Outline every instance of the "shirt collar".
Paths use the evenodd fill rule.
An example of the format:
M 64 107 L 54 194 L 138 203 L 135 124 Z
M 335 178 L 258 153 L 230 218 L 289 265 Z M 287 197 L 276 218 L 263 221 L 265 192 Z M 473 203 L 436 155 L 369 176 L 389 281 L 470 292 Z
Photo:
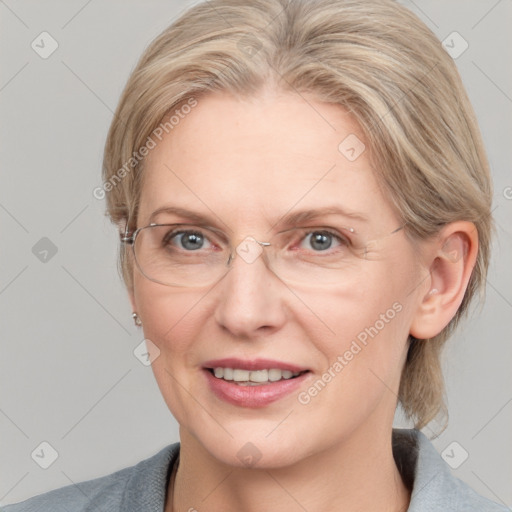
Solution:
M 180 446 L 179 442 L 166 447 L 152 457 L 141 462 L 134 467 L 134 471 L 127 482 L 123 495 L 119 510 L 125 512 L 163 512 L 165 503 L 165 499 L 170 473 L 179 455 Z
M 392 438 L 393 455 L 404 482 L 412 491 L 408 512 L 429 512 L 435 510 L 446 512 L 464 509 L 470 511 L 489 510 L 481 507 L 490 502 L 481 497 L 452 475 L 447 465 L 427 437 L 418 430 L 406 429 L 393 429 Z M 180 444 L 176 443 L 166 447 L 152 457 L 141 462 L 135 466 L 124 490 L 120 510 L 124 512 L 163 512 L 167 489 L 171 471 L 179 456 Z

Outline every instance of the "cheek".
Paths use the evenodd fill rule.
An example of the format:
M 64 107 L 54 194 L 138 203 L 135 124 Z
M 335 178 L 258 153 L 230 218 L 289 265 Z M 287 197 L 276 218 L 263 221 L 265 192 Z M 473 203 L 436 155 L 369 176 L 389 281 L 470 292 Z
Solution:
M 165 359 L 171 360 L 171 355 L 190 353 L 190 344 L 199 330 L 201 325 L 197 317 L 201 310 L 201 301 L 207 292 L 206 290 L 203 295 L 196 290 L 191 291 L 184 288 L 175 290 L 149 281 L 145 279 L 136 279 L 134 292 L 139 312 L 143 322 L 145 337 L 149 339 L 158 347 Z
M 414 294 L 409 294 L 414 272 L 412 268 L 403 262 L 397 263 L 389 260 L 389 263 L 367 262 L 366 268 L 339 288 L 304 295 L 304 300 L 314 314 L 301 316 L 302 328 L 307 331 L 310 339 L 324 356 L 324 362 L 328 367 L 340 356 L 350 361 L 350 366 L 370 366 L 383 369 L 387 366 L 394 367 L 401 361 L 407 338 L 412 307 L 410 303 Z M 359 364 L 352 363 L 357 360 Z
M 304 400 L 311 399 L 311 407 L 318 411 L 323 410 L 337 418 L 331 425 L 355 425 L 378 408 L 381 402 L 392 408 L 395 401 L 405 354 L 408 331 L 407 286 L 408 277 L 404 275 L 391 280 L 388 266 L 370 266 L 369 270 L 359 276 L 358 283 L 340 290 L 311 296 L 311 304 L 315 304 L 315 313 L 335 332 L 325 335 L 325 329 L 320 331 L 302 324 L 302 329 L 308 329 L 308 338 L 315 346 L 317 354 L 321 354 L 322 366 L 317 379 L 327 382 L 326 392 L 320 391 L 325 387 L 316 379 L 300 398 Z M 312 317 L 308 326 L 319 325 L 317 318 Z M 351 411 L 350 419 L 346 417 L 346 411 Z
M 200 338 L 200 330 L 204 324 L 204 296 L 207 292 L 202 293 L 185 289 L 174 290 L 140 278 L 134 289 L 138 308 L 143 322 L 144 336 L 157 346 L 159 352 L 158 356 L 152 363 L 152 370 L 163 398 L 176 420 L 183 425 L 193 424 L 195 408 L 190 399 L 190 395 L 199 396 L 199 391 L 195 387 L 197 383 L 197 364 L 201 356 L 196 340 Z

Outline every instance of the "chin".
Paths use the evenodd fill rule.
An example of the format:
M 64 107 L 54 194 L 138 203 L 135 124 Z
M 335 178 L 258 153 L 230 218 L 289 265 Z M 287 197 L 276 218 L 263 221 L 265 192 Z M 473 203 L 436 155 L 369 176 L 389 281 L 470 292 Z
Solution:
M 283 468 L 294 464 L 315 453 L 314 438 L 311 434 L 311 429 L 307 429 L 310 434 L 300 432 L 295 427 L 293 431 L 289 428 L 279 431 L 278 421 L 260 421 L 251 424 L 247 421 L 239 422 L 235 425 L 225 425 L 231 436 L 226 433 L 220 439 L 217 429 L 202 426 L 191 434 L 207 454 L 211 457 L 228 466 L 239 468 L 256 469 L 270 469 Z M 304 439 L 305 442 L 297 443 L 297 439 Z M 318 446 L 321 451 L 324 447 Z
M 250 441 L 239 441 L 235 439 L 232 443 L 227 443 L 223 446 L 216 445 L 212 446 L 205 446 L 213 457 L 219 461 L 231 467 L 250 469 L 274 469 L 287 467 L 296 463 L 303 459 L 307 455 L 298 450 L 291 442 L 289 446 L 268 442 L 264 444 L 259 443 L 257 444 Z

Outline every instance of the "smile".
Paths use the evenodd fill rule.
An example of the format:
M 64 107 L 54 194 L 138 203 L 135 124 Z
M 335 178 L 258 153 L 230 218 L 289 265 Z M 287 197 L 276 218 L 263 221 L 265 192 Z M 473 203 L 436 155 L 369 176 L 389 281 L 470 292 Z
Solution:
M 239 385 L 257 386 L 258 385 L 267 384 L 270 382 L 277 382 L 281 380 L 288 380 L 299 376 L 302 372 L 293 372 L 289 370 L 283 370 L 275 368 L 249 371 L 250 370 L 217 367 L 210 370 L 216 378 L 235 382 Z
M 217 399 L 239 407 L 250 408 L 261 408 L 293 394 L 313 375 L 310 370 L 298 365 L 270 359 L 244 360 L 236 358 L 227 358 L 204 362 L 203 371 L 209 389 Z

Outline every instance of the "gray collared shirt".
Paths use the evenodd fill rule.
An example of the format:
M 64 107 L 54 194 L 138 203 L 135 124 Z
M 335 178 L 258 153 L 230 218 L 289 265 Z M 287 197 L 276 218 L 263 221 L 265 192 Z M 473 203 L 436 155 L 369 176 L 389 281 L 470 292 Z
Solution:
M 163 512 L 168 479 L 173 466 L 178 459 L 180 444 L 176 443 L 168 446 L 155 455 L 135 465 L 103 477 L 54 490 L 17 504 L 5 506 L 2 510 L 8 512 Z M 454 511 L 475 512 L 503 512 L 511 510 L 505 506 L 496 504 L 477 494 L 467 485 L 452 475 L 448 467 L 429 440 L 418 430 L 393 429 L 393 452 L 398 467 L 406 484 L 412 485 L 412 495 L 408 512 L 450 512 Z

